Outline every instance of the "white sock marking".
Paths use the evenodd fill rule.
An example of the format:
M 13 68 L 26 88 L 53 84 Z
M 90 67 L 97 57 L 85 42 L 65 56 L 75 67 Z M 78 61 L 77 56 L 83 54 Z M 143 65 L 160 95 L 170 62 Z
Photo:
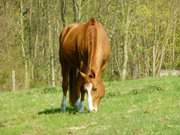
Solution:
M 79 97 L 75 104 L 75 107 L 79 109 L 80 105 L 80 97 Z
M 79 112 L 84 112 L 84 101 L 81 101 L 79 107 Z
M 67 105 L 66 100 L 66 96 L 63 95 L 62 101 L 61 104 L 61 111 L 64 112 L 66 111 L 66 107 Z
M 81 98 L 79 97 L 75 104 L 75 106 L 79 111 L 80 112 L 84 112 L 84 101 L 81 101 Z

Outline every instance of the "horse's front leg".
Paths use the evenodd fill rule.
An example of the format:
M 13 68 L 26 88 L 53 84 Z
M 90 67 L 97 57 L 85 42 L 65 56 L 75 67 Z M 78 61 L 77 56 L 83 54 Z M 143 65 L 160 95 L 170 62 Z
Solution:
M 85 91 L 83 90 L 81 90 L 81 100 L 79 106 L 79 112 L 84 112 L 84 103 Z
M 67 96 L 68 84 L 69 83 L 68 80 L 69 71 L 67 67 L 63 66 L 62 67 L 62 79 L 63 77 L 62 83 L 63 95 L 61 103 L 61 111 L 64 112 L 66 111 L 67 103 L 67 98 L 66 100 Z

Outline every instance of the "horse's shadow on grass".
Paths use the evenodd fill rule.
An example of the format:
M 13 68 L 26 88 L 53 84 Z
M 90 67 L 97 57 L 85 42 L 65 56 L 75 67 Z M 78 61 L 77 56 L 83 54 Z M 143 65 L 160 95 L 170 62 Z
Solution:
M 43 114 L 47 115 L 52 114 L 63 113 L 76 114 L 78 112 L 77 109 L 71 107 L 67 107 L 66 110 L 66 112 L 61 112 L 60 108 L 48 108 L 42 111 L 38 112 L 38 115 L 43 115 Z

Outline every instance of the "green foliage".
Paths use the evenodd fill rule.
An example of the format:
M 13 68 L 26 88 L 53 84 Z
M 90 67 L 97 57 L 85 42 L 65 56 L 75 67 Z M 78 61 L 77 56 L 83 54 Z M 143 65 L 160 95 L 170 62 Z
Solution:
M 124 60 L 124 44 L 127 42 L 128 61 L 127 66 L 127 78 L 130 79 L 139 78 L 152 75 L 153 59 L 153 47 L 156 46 L 156 67 L 158 70 L 163 48 L 165 46 L 164 54 L 162 60 L 162 66 L 159 68 L 169 69 L 180 69 L 180 63 L 180 16 L 180 4 L 178 0 L 107 0 L 76 0 L 78 7 L 79 22 L 86 22 L 89 18 L 94 17 L 103 24 L 109 36 L 111 48 L 111 55 L 107 73 L 107 77 L 118 79 L 122 76 L 122 67 Z M 54 61 L 56 82 L 58 85 L 61 79 L 60 74 L 60 68 L 58 56 L 58 50 L 59 46 L 58 41 L 59 34 L 63 28 L 63 23 L 61 13 L 62 6 L 61 0 L 53 0 L 49 1 L 45 0 L 1 0 L 0 3 L 0 24 L 1 28 L 0 33 L 0 84 L 0 90 L 4 90 L 11 89 L 11 74 L 12 70 L 16 71 L 16 84 L 17 89 L 22 89 L 25 85 L 25 61 L 27 58 L 28 64 L 27 72 L 29 73 L 30 87 L 34 87 L 42 85 L 51 85 L 51 59 L 53 58 Z M 73 23 L 75 17 L 72 0 L 66 1 L 65 14 L 66 25 Z M 22 41 L 22 33 L 23 35 L 24 43 L 25 57 L 23 56 Z M 19 5 L 21 1 L 22 1 L 22 12 Z M 129 22 L 129 27 L 126 29 L 127 22 Z M 52 49 L 53 51 L 53 57 L 50 51 Z M 21 23 L 21 18 L 23 21 L 23 27 Z M 51 39 L 52 43 L 49 43 L 49 39 Z M 51 32 L 51 36 L 49 36 L 49 32 Z M 129 16 L 129 21 L 126 20 Z M 127 38 L 125 35 L 127 31 Z M 159 70 L 155 72 L 158 74 Z M 7 75 L 3 77 L 6 73 Z
M 67 112 L 63 113 L 59 112 L 60 98 L 62 96 L 62 92 L 55 88 L 49 88 L 51 87 L 12 92 L 0 92 L 0 133 L 3 135 L 17 135 L 22 134 L 45 135 L 67 135 L 71 134 L 76 135 L 110 135 L 108 134 L 117 135 L 132 135 L 140 134 L 144 135 L 155 134 L 178 135 L 180 131 L 179 127 L 180 123 L 179 109 L 180 105 L 179 99 L 180 99 L 180 77 L 168 77 L 166 78 L 148 78 L 140 80 L 118 81 L 108 81 L 105 83 L 106 87 L 106 95 L 103 99 L 98 112 L 96 113 L 88 113 L 87 110 L 83 113 L 75 112 L 70 106 Z

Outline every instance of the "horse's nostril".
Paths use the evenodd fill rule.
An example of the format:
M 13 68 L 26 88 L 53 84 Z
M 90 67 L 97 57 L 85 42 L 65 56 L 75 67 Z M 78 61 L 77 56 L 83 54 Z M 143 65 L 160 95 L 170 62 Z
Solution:
M 99 110 L 95 107 L 91 110 L 88 111 L 90 112 L 97 112 Z
M 98 109 L 95 107 L 94 109 L 93 107 L 93 112 L 97 112 Z

